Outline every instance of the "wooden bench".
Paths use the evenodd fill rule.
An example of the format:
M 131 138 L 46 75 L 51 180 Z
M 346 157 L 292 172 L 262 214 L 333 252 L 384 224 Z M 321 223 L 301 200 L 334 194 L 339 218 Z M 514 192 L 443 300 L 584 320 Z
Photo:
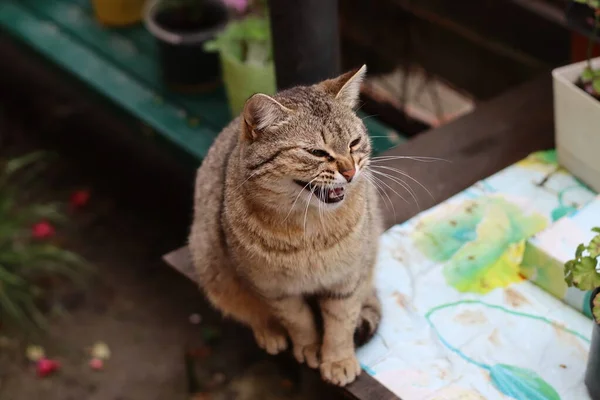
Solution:
M 449 124 L 426 132 L 393 149 L 383 152 L 384 157 L 417 156 L 438 157 L 449 161 L 437 163 L 424 163 L 401 159 L 392 159 L 381 164 L 393 168 L 399 168 L 426 186 L 430 194 L 417 185 L 413 184 L 420 206 L 408 205 L 395 195 L 391 189 L 386 189 L 394 204 L 394 209 L 383 207 L 386 228 L 411 218 L 419 212 L 441 202 L 486 177 L 538 150 L 549 149 L 554 146 L 554 134 L 551 78 L 547 74 L 516 88 L 478 107 L 476 111 Z M 398 398 L 367 374 L 362 374 L 357 381 L 347 388 L 347 393 L 358 400 L 385 400 Z M 187 247 L 183 247 L 164 256 L 166 262 L 191 279 L 196 280 Z
M 49 66 L 57 67 L 75 82 L 81 84 L 93 93 L 143 124 L 165 140 L 200 161 L 218 133 L 231 119 L 230 113 L 223 88 L 199 94 L 180 94 L 169 91 L 163 86 L 157 61 L 157 49 L 154 39 L 141 24 L 129 28 L 107 29 L 95 20 L 90 0 L 3 0 L 0 4 L 0 30 L 48 62 Z M 403 141 L 403 137 L 373 117 L 364 121 L 374 139 L 375 151 L 383 151 Z

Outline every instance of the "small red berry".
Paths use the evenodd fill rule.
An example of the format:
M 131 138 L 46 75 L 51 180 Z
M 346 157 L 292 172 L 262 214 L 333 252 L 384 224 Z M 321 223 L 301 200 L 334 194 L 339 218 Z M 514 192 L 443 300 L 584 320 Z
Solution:
M 60 363 L 56 361 L 45 358 L 40 358 L 37 363 L 37 375 L 42 378 L 47 376 L 58 370 L 60 367 Z
M 45 239 L 54 236 L 55 232 L 55 227 L 46 221 L 41 221 L 32 226 L 32 237 L 39 239 Z
M 97 371 L 102 370 L 104 366 L 103 360 L 102 360 L 98 358 L 92 358 L 89 363 L 90 368 Z
M 74 192 L 73 192 L 70 197 L 70 203 L 71 207 L 76 208 L 81 208 L 87 205 L 90 199 L 90 191 L 88 190 L 78 190 Z

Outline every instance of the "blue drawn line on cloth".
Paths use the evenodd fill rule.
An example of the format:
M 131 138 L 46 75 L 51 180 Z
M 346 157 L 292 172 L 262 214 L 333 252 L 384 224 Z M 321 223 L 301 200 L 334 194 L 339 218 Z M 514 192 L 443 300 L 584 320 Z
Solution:
M 369 374 L 369 375 L 374 376 L 376 375 L 375 371 L 368 366 L 362 363 L 360 364 L 362 369 Z
M 497 189 L 490 184 L 487 180 L 482 180 L 478 182 L 483 186 L 485 192 L 496 193 L 497 191 Z
M 433 331 L 444 346 L 467 362 L 488 371 L 492 382 L 497 389 L 504 394 L 518 400 L 555 400 L 561 398 L 553 388 L 533 371 L 527 369 L 509 365 L 502 364 L 498 364 L 491 366 L 477 361 L 468 356 L 445 340 L 431 320 L 431 316 L 436 312 L 447 308 L 451 308 L 468 304 L 477 304 L 491 309 L 495 309 L 513 315 L 543 322 L 551 325 L 573 335 L 589 344 L 590 340 L 575 330 L 569 329 L 547 318 L 540 316 L 528 314 L 508 309 L 504 307 L 487 303 L 477 300 L 460 300 L 455 302 L 443 304 L 432 308 L 425 314 L 425 318 Z
M 552 220 L 555 221 L 567 215 L 571 215 L 571 216 L 575 215 L 578 211 L 578 207 L 571 205 L 566 205 L 564 201 L 564 197 L 567 192 L 574 189 L 580 189 L 583 187 L 580 185 L 574 185 L 576 186 L 571 186 L 563 189 L 559 191 L 557 197 L 559 205 L 551 212 Z

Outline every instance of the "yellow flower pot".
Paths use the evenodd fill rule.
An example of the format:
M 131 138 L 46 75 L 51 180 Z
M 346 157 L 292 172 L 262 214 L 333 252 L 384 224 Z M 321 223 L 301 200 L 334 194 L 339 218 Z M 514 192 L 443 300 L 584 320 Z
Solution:
M 234 117 L 240 114 L 244 107 L 246 100 L 255 93 L 263 93 L 269 95 L 275 94 L 276 90 L 276 80 L 274 64 L 271 61 L 268 65 L 262 66 L 251 65 L 243 63 L 236 58 L 224 52 L 220 52 L 222 70 L 223 78 L 232 115 Z
M 96 17 L 101 24 L 112 26 L 120 26 L 133 24 L 139 22 L 141 19 L 145 0 L 92 0 L 93 6 L 95 11 Z

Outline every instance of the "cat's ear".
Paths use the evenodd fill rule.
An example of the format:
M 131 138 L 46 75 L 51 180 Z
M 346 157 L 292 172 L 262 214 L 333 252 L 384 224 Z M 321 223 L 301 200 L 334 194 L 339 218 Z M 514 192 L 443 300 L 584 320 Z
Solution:
M 353 70 L 343 74 L 338 77 L 321 82 L 319 86 L 327 92 L 331 94 L 340 102 L 353 109 L 357 104 L 359 99 L 361 83 L 365 79 L 367 68 L 365 64 L 361 68 Z
M 258 93 L 252 96 L 246 101 L 242 115 L 242 134 L 244 138 L 251 141 L 255 140 L 262 132 L 274 128 L 287 120 L 292 110 L 284 106 L 273 98 L 267 95 Z

